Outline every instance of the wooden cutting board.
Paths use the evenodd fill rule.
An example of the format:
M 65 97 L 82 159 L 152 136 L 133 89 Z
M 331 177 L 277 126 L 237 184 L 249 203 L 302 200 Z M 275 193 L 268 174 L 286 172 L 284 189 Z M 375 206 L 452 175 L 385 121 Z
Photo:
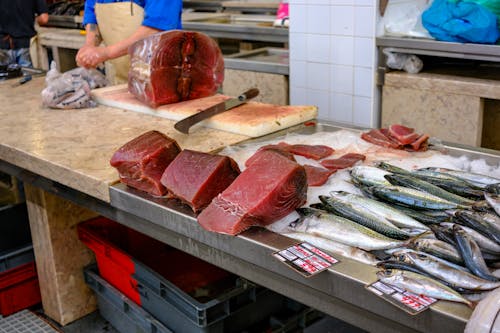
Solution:
M 252 137 L 258 137 L 299 124 L 317 117 L 317 106 L 283 106 L 254 102 L 250 102 L 203 121 L 191 128 L 190 132 L 196 131 L 197 126 L 203 126 Z M 119 85 L 92 90 L 92 96 L 97 103 L 104 105 L 153 115 L 177 121 L 225 100 L 231 97 L 218 94 L 213 96 L 161 106 L 155 109 L 144 104 L 128 92 L 127 85 Z

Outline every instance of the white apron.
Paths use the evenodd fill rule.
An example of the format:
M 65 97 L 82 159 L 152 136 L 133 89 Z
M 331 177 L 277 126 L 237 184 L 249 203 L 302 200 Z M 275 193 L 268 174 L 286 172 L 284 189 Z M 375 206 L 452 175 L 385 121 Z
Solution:
M 144 9 L 135 3 L 131 1 L 129 2 L 99 3 L 95 3 L 95 13 L 100 33 L 105 44 L 110 45 L 114 44 L 132 35 L 142 23 L 144 16 Z M 129 55 L 126 55 L 109 61 L 112 66 L 106 66 L 106 73 L 111 82 L 115 84 L 123 83 L 127 82 L 130 63 Z

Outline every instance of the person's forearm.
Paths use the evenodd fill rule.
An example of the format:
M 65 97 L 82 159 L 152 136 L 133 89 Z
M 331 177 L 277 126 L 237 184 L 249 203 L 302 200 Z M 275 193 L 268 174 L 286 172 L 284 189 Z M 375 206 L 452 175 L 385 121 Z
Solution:
M 107 46 L 106 49 L 107 56 L 110 58 L 116 58 L 127 54 L 128 49 L 131 45 L 137 41 L 155 33 L 159 32 L 160 30 L 145 26 L 140 26 L 131 36 L 119 42 L 112 45 Z
M 97 24 L 90 23 L 86 25 L 86 38 L 85 45 L 88 46 L 98 46 L 101 42 L 102 40 Z

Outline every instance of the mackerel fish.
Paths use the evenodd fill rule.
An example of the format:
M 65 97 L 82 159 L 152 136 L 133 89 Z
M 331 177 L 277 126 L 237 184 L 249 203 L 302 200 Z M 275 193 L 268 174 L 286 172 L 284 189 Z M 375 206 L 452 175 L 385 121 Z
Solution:
M 370 211 L 383 217 L 396 226 L 402 228 L 425 230 L 429 230 L 429 227 L 423 224 L 399 210 L 385 203 L 359 195 L 343 191 L 333 191 L 328 193 L 333 197 L 350 202 L 354 205 L 362 207 Z
M 465 225 L 479 232 L 485 236 L 493 240 L 500 245 L 500 229 L 498 225 L 491 223 L 484 219 L 482 214 L 466 210 L 457 210 L 454 215 L 452 221 L 457 223 L 461 225 Z
M 464 263 L 462 257 L 458 251 L 454 246 L 438 239 L 418 238 L 410 240 L 409 245 L 412 249 L 423 252 L 431 254 L 435 256 L 456 264 L 460 265 Z
M 421 209 L 441 210 L 463 208 L 469 208 L 465 206 L 445 200 L 434 195 L 421 191 L 400 186 L 372 186 L 371 189 L 374 195 L 382 200 L 402 205 L 407 207 Z
M 397 259 L 406 263 L 413 265 L 427 273 L 439 279 L 447 282 L 453 287 L 458 287 L 473 290 L 490 290 L 500 286 L 500 282 L 494 282 L 483 279 L 470 273 L 455 269 L 440 262 L 424 254 L 419 254 L 407 252 L 398 254 Z
M 488 252 L 495 254 L 500 254 L 500 245 L 488 237 L 480 233 L 474 229 L 463 225 L 459 226 L 471 237 L 476 241 L 480 248 L 485 250 Z M 444 222 L 440 224 L 440 225 L 446 228 L 452 235 L 453 233 L 452 227 L 456 224 L 448 222 Z
M 291 228 L 298 232 L 303 232 L 317 236 L 333 240 L 343 244 L 360 248 L 367 251 L 388 249 L 403 246 L 404 242 L 392 239 L 374 231 L 355 222 L 333 214 L 316 209 L 310 208 L 298 208 L 297 210 L 304 218 Z
M 363 207 L 353 205 L 353 204 L 346 200 L 342 200 L 329 196 L 320 195 L 319 198 L 325 206 L 326 210 L 330 212 L 351 220 L 371 229 L 388 237 L 401 240 L 408 239 L 410 234 L 400 229 L 383 217 L 363 208 Z
M 381 161 L 376 163 L 375 162 L 375 167 L 379 168 L 391 173 L 398 174 L 407 175 L 411 174 L 411 172 L 407 170 L 393 165 L 386 162 Z
M 385 270 L 376 273 L 379 280 L 385 283 L 408 291 L 419 295 L 423 295 L 439 299 L 464 303 L 472 307 L 472 303 L 463 297 L 457 292 L 441 283 L 433 279 L 420 274 L 408 271 L 396 270 Z
M 475 203 L 475 201 L 459 196 L 453 193 L 447 191 L 435 185 L 420 179 L 407 175 L 394 174 L 392 175 L 386 175 L 385 177 L 391 184 L 411 188 L 418 190 L 423 191 L 441 198 L 458 204 L 465 205 L 471 205 Z
M 485 193 L 484 196 L 489 205 L 491 206 L 496 213 L 496 214 L 500 216 L 500 195 L 497 194 Z
M 368 186 L 379 185 L 390 185 L 390 183 L 383 177 L 390 173 L 375 167 L 365 166 L 354 166 L 350 171 L 350 175 L 355 183 L 364 185 Z
M 487 280 L 495 282 L 499 282 L 499 279 L 491 274 L 486 264 L 482 255 L 479 247 L 475 241 L 459 226 L 455 225 L 453 229 L 457 244 L 458 249 L 467 267 L 475 275 Z
M 310 234 L 299 232 L 290 233 L 284 234 L 285 236 L 305 242 L 332 253 L 333 254 L 338 254 L 350 259 L 374 266 L 379 262 L 374 255 L 370 253 L 359 248 L 347 245 L 337 242 L 321 237 Z
M 432 168 L 427 168 L 428 170 L 442 172 L 461 179 L 483 189 L 488 185 L 500 183 L 500 179 L 482 174 L 463 171 L 444 168 L 434 168 L 430 167 Z
M 462 180 L 458 178 L 454 178 L 448 175 L 431 171 L 418 169 L 412 172 L 412 176 L 423 180 L 433 184 L 440 187 L 447 191 L 463 197 L 474 199 L 480 199 L 483 197 L 484 191 L 473 185 Z M 440 175 L 444 175 L 444 177 L 435 176 L 436 174 Z

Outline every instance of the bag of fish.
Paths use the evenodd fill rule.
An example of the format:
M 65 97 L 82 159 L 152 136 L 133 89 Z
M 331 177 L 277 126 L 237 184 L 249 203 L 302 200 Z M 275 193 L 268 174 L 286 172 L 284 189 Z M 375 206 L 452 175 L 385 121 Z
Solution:
M 88 69 L 79 67 L 61 74 L 56 68 L 55 62 L 51 62 L 51 67 L 46 76 L 46 88 L 41 92 L 43 105 L 50 108 L 63 109 L 73 109 L 94 107 L 98 105 L 91 99 L 90 90 L 92 89 L 106 86 L 107 82 L 105 76 L 96 69 Z

